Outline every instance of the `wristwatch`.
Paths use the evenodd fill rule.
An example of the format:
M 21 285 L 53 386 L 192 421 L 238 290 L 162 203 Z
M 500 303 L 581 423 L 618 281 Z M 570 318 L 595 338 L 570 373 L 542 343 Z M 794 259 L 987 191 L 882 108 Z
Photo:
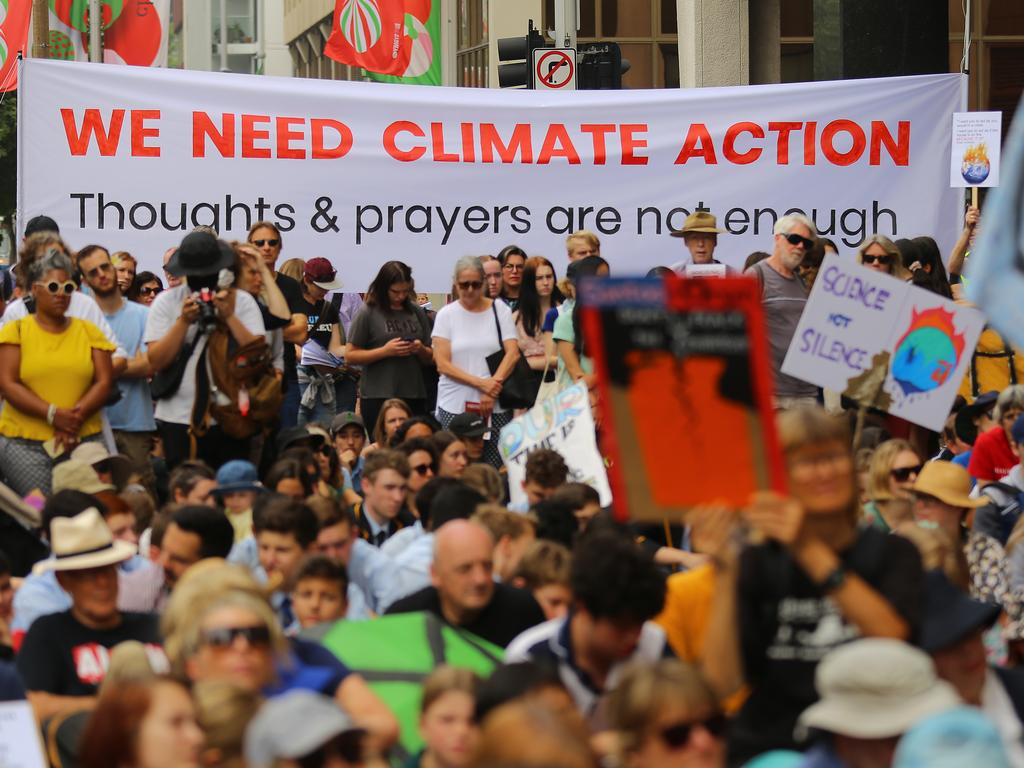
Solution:
M 847 575 L 844 566 L 840 563 L 837 567 L 826 576 L 825 579 L 818 583 L 818 587 L 825 593 L 830 593 L 840 588 L 844 583 Z

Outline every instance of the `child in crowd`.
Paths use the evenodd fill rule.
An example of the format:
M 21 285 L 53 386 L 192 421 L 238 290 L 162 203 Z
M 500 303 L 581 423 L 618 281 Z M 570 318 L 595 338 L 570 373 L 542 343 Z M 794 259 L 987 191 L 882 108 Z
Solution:
M 548 620 L 563 617 L 567 612 L 572 600 L 572 596 L 569 584 L 571 565 L 571 554 L 568 548 L 558 543 L 547 540 L 537 540 L 531 544 L 520 561 L 515 575 L 512 580 L 513 586 L 529 590 L 540 605 Z
M 222 465 L 216 474 L 217 487 L 211 492 L 219 499 L 234 530 L 236 543 L 248 537 L 252 532 L 252 511 L 256 498 L 266 490 L 259 481 L 256 467 L 252 463 L 242 460 L 233 460 Z
M 478 737 L 478 729 L 474 721 L 476 692 L 481 680 L 469 669 L 441 666 L 425 679 L 423 690 L 419 727 L 426 746 L 419 754 L 414 756 L 405 764 L 405 768 L 460 768 L 469 765 Z
M 291 593 L 292 607 L 297 623 L 302 630 L 324 623 L 332 623 L 345 617 L 348 606 L 347 601 L 348 580 L 346 571 L 344 566 L 323 555 L 314 555 L 302 562 L 294 578 L 294 586 Z

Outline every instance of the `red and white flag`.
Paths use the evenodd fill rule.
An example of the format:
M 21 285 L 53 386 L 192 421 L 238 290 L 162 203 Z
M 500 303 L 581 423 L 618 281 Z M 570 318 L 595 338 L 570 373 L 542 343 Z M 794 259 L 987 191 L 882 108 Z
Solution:
M 164 67 L 167 65 L 168 29 L 170 18 L 170 0 L 103 0 L 101 4 L 103 32 L 103 63 Z M 50 58 L 83 61 L 88 61 L 89 32 L 88 5 L 77 0 L 52 0 L 50 4 Z
M 29 23 L 31 16 L 32 0 L 0 0 L 0 92 L 12 91 L 17 88 L 17 70 L 18 52 L 27 49 Z
M 412 46 L 410 40 L 404 33 L 406 10 L 406 0 L 337 0 L 334 16 L 333 31 L 325 46 L 324 54 L 342 63 L 363 68 L 370 72 L 391 75 L 403 75 L 409 64 Z

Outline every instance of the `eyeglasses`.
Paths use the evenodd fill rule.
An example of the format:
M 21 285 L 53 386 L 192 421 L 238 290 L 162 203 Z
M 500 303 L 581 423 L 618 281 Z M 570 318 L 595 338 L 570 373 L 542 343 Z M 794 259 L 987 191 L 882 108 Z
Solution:
M 254 627 L 229 627 L 203 630 L 201 636 L 203 644 L 211 647 L 222 649 L 232 647 L 238 638 L 244 638 L 247 644 L 252 647 L 269 647 L 271 637 L 269 628 L 265 626 L 256 626 Z
M 55 296 L 62 292 L 66 295 L 70 295 L 78 288 L 74 281 L 69 280 L 64 282 L 52 281 L 45 283 L 38 281 L 34 284 L 43 286 L 50 294 Z
M 519 264 L 514 264 L 508 263 L 502 266 L 504 270 L 509 271 L 518 272 L 523 271 L 525 265 Z
M 276 238 L 271 239 L 261 239 L 253 240 L 252 243 L 258 247 L 264 247 L 264 245 L 268 245 L 271 247 L 275 247 L 280 244 L 280 239 Z
M 432 464 L 427 463 L 422 465 L 412 466 L 411 470 L 421 476 L 425 477 L 430 473 L 434 473 L 434 468 Z
M 88 270 L 85 274 L 89 277 L 94 277 L 102 273 L 109 272 L 113 270 L 113 266 L 109 263 L 105 263 L 97 266 L 92 269 Z
M 144 296 L 157 295 L 162 291 L 162 287 L 142 287 L 140 290 L 140 294 Z
M 783 235 L 788 242 L 793 245 L 803 245 L 804 249 L 808 250 L 814 246 L 814 241 L 807 238 L 805 238 L 794 233 L 784 233 Z
M 903 482 L 907 481 L 913 476 L 915 477 L 919 475 L 923 467 L 924 466 L 919 464 L 914 466 L 894 468 L 890 470 L 890 475 L 898 481 Z
M 457 284 L 460 290 L 477 290 L 481 289 L 483 284 L 482 281 L 465 281 L 459 282 Z
M 891 256 L 887 255 L 875 255 L 865 254 L 863 257 L 863 264 L 874 264 L 876 263 L 885 266 L 889 265 L 891 262 Z
M 728 725 L 728 719 L 723 714 L 717 714 L 707 719 L 702 721 L 680 723 L 661 729 L 660 734 L 663 741 L 672 749 L 679 749 L 688 743 L 693 730 L 697 726 L 701 726 L 713 736 L 718 737 L 724 734 Z

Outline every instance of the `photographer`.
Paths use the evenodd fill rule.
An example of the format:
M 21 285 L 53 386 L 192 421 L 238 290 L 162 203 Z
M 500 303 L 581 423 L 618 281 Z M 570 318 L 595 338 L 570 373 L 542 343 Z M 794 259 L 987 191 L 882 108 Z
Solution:
M 236 256 L 227 244 L 204 232 L 193 232 L 186 236 L 164 267 L 168 274 L 185 279 L 181 284 L 161 293 L 152 305 L 145 332 L 150 362 L 154 370 L 166 378 L 175 371 L 181 371 L 180 383 L 157 400 L 155 414 L 169 469 L 189 458 L 199 458 L 212 466 L 219 466 L 229 460 L 248 458 L 250 441 L 230 438 L 215 424 L 201 437 L 194 439 L 189 430 L 197 403 L 202 407 L 211 395 L 209 363 L 204 371 L 197 370 L 209 333 L 217 323 L 223 323 L 239 347 L 265 335 L 265 330 L 258 304 L 249 294 L 231 287 L 234 277 L 230 271 Z M 221 270 L 227 270 L 226 287 L 220 287 Z M 154 379 L 154 398 L 159 388 Z

